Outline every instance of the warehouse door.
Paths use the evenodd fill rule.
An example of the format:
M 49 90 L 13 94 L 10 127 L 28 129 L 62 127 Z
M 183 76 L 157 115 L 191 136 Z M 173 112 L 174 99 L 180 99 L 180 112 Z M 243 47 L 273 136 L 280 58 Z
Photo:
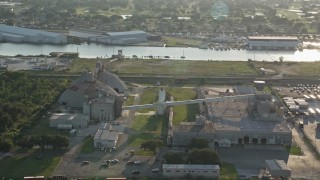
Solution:
M 249 142 L 249 136 L 244 136 L 244 144 L 248 144 Z
M 238 138 L 238 144 L 242 144 L 242 138 Z
M 261 138 L 261 144 L 266 144 L 267 143 L 267 139 L 265 138 Z

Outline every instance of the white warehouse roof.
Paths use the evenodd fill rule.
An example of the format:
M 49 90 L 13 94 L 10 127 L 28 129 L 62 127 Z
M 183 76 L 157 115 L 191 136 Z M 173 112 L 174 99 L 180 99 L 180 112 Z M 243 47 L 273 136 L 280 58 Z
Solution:
M 146 32 L 142 31 L 127 31 L 123 32 L 112 32 L 106 33 L 110 36 L 114 36 L 129 35 L 142 34 L 146 34 Z
M 297 37 L 289 36 L 248 36 L 248 39 L 251 40 L 298 40 L 298 38 Z
M 4 24 L 0 24 L 0 32 L 11 34 L 19 35 L 30 36 L 35 36 L 39 34 L 40 34 L 51 37 L 56 37 L 62 35 L 62 34 L 50 32 L 43 31 L 31 29 L 24 28 L 13 26 L 9 26 Z

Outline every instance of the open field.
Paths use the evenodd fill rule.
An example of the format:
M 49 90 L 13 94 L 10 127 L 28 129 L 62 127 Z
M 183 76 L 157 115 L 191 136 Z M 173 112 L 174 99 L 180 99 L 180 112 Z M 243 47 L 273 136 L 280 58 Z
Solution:
M 128 138 L 128 142 L 129 146 L 137 147 L 141 147 L 140 146 L 142 142 L 152 139 L 155 135 L 156 136 L 161 134 L 151 133 L 142 133 L 134 135 L 133 135 Z
M 139 116 L 135 116 L 134 121 L 132 125 L 132 128 L 137 131 L 142 132 L 148 132 L 157 133 L 161 133 L 163 129 L 167 128 L 167 121 L 165 117 L 164 116 L 156 115 L 148 116 L 150 115 L 137 115 Z
M 285 147 L 287 151 L 290 155 L 302 155 L 302 151 L 300 147 L 297 145 L 292 145 L 290 146 L 285 146 Z
M 31 176 L 42 175 L 46 177 L 50 176 L 60 161 L 61 157 L 60 157 L 62 153 L 60 152 L 54 152 L 50 151 L 52 152 L 44 152 L 41 159 L 38 159 L 39 152 L 34 152 L 26 156 L 20 156 L 5 158 L 1 160 L 0 161 L 0 177 L 9 177 L 13 179 L 23 179 L 24 176 Z
M 197 104 L 191 104 L 189 105 L 176 106 L 172 109 L 174 109 L 174 113 L 173 122 L 174 125 L 178 125 L 180 122 L 193 121 L 195 120 L 195 115 L 199 113 L 199 105 Z M 194 99 L 198 96 L 193 88 L 168 88 L 167 91 L 167 93 L 174 97 L 174 100 L 176 101 L 183 100 Z
M 193 76 L 252 76 L 256 76 L 257 72 L 254 68 L 250 67 L 247 62 L 239 61 L 186 61 L 170 60 L 166 60 L 146 59 L 142 60 L 136 59 L 138 60 L 127 60 L 112 62 L 111 67 L 112 71 L 116 71 L 118 74 L 155 75 L 162 75 Z

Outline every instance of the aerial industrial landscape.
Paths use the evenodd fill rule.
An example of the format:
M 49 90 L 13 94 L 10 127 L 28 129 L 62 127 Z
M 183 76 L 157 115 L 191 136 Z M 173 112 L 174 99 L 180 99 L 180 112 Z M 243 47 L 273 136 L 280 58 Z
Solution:
M 75 179 L 144 180 L 177 179 L 181 180 L 202 179 L 212 180 L 253 179 L 271 180 L 282 179 L 320 179 L 320 65 L 317 59 L 319 54 L 319 2 L 310 0 L 278 1 L 190 0 L 164 1 L 148 0 L 104 0 L 94 1 L 84 0 L 70 1 L 29 0 L 25 1 L 0 1 L 0 178 L 4 180 L 15 179 Z M 207 55 L 201 60 L 193 56 L 198 53 Z M 250 56 L 235 57 L 239 52 Z M 177 53 L 169 54 L 170 49 L 176 49 Z M 222 55 L 226 60 L 214 58 Z M 94 58 L 87 56 L 87 52 L 93 54 Z M 9 56 L 5 50 L 9 48 L 11 52 Z

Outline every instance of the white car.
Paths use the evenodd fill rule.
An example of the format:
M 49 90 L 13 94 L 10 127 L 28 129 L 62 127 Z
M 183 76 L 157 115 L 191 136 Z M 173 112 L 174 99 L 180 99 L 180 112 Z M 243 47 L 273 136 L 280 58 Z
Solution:
M 113 163 L 118 163 L 120 161 L 118 159 L 114 159 L 110 161 Z
M 161 170 L 159 168 L 155 168 L 151 170 L 153 171 L 151 172 L 157 173 Z
M 142 165 L 142 162 L 140 161 L 134 161 L 134 164 L 137 165 Z

